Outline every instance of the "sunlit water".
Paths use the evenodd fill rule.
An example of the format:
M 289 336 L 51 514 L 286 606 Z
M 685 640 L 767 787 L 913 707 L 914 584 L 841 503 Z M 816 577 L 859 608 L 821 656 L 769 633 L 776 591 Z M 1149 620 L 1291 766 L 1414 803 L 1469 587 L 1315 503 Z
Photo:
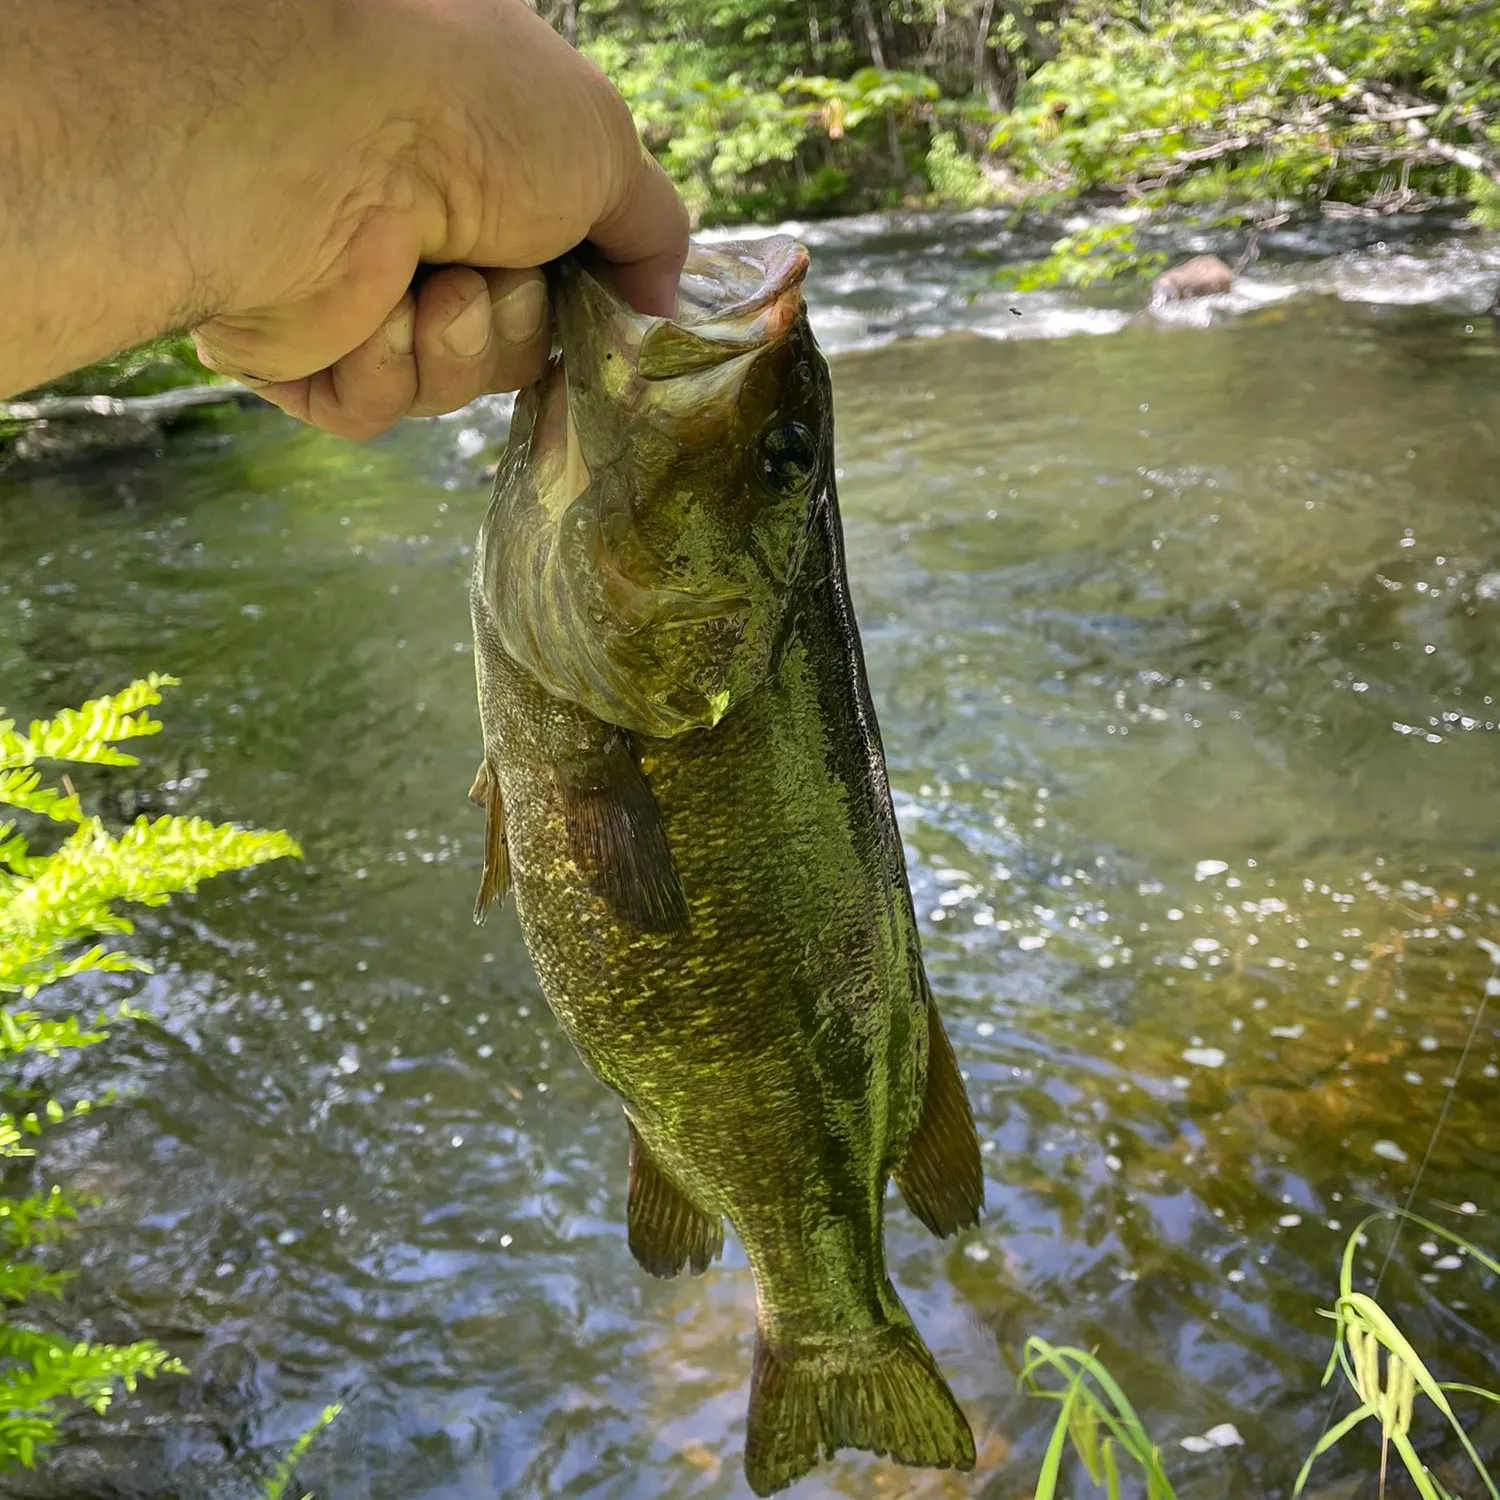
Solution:
M 1318 1389 L 1342 1244 L 1366 1202 L 1403 1202 L 1457 1076 L 1415 1206 L 1494 1250 L 1500 1147 L 1500 1009 L 1478 1017 L 1500 919 L 1500 336 L 1475 310 L 1500 248 L 1483 240 L 1289 246 L 1196 328 L 1144 317 L 1124 302 L 969 295 L 970 247 L 1007 231 L 984 219 L 814 229 L 817 316 L 833 349 L 957 327 L 1106 337 L 908 339 L 835 357 L 842 503 L 857 601 L 933 979 L 977 1109 L 990 1184 L 983 1228 L 939 1245 L 892 1199 L 888 1236 L 896 1279 L 980 1434 L 975 1476 L 916 1476 L 858 1457 L 822 1469 L 796 1496 L 1029 1496 L 1051 1409 L 1016 1395 L 1015 1357 L 1029 1333 L 1099 1349 L 1139 1408 L 1185 1498 L 1284 1496 L 1328 1409 Z M 0 1495 L 241 1500 L 326 1401 L 348 1405 L 298 1473 L 321 1500 L 745 1497 L 739 1466 L 754 1297 L 737 1247 L 703 1279 L 661 1284 L 637 1271 L 624 1242 L 625 1137 L 619 1109 L 579 1064 L 538 994 L 511 911 L 473 928 L 482 821 L 464 798 L 478 755 L 464 576 L 486 494 L 475 474 L 502 424 L 484 409 L 355 449 L 258 412 L 174 436 L 164 449 L 0 478 L 0 701 L 27 717 L 160 668 L 183 678 L 141 768 L 88 780 L 113 815 L 185 810 L 292 829 L 308 859 L 221 880 L 141 922 L 139 944 L 159 965 L 138 996 L 157 1016 L 79 1058 L 63 1086 L 124 1090 L 116 1108 L 50 1138 L 37 1171 L 98 1196 L 63 1257 L 84 1267 L 61 1316 L 96 1337 L 160 1337 L 192 1370 L 77 1424 L 41 1476 L 0 1479 Z M 1382 1294 L 1452 1378 L 1495 1382 L 1500 1343 L 1493 1284 L 1422 1231 L 1398 1245 Z M 1188 1440 L 1229 1422 L 1244 1442 L 1227 1448 Z M 1367 1286 L 1386 1245 L 1383 1231 L 1359 1262 Z M 1366 1442 L 1342 1466 L 1374 1467 Z

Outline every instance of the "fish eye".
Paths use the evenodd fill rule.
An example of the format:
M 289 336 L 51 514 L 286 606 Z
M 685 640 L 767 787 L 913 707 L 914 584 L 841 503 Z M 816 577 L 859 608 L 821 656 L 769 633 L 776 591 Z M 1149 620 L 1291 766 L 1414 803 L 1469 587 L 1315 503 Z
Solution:
M 806 488 L 813 480 L 818 456 L 816 440 L 807 427 L 796 421 L 770 429 L 761 439 L 759 465 L 762 481 L 773 491 L 780 494 L 794 494 Z

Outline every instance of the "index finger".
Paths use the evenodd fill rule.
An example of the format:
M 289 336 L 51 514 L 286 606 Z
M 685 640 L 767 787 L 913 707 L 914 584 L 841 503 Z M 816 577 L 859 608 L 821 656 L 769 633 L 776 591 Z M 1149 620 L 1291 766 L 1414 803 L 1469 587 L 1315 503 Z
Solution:
M 590 229 L 588 239 L 611 266 L 611 279 L 620 295 L 639 312 L 669 317 L 675 315 L 680 274 L 688 252 L 689 218 L 686 207 L 666 172 L 644 147 L 639 147 L 634 170 L 628 175 L 614 204 Z

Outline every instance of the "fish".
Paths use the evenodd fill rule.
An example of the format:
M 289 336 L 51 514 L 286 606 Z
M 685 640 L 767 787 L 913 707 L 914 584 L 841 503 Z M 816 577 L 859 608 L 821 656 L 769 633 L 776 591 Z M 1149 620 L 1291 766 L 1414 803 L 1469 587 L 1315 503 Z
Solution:
M 835 481 L 831 374 L 812 334 L 802 289 L 809 252 L 789 236 L 691 247 L 674 318 L 634 313 L 579 251 L 546 268 L 559 349 L 540 380 L 521 394 L 474 553 L 470 592 L 483 757 L 470 794 L 487 812 L 477 920 L 508 891 L 548 1004 L 590 1070 L 623 1102 L 628 1142 L 626 1236 L 637 1263 L 656 1276 L 704 1272 L 722 1251 L 726 1219 L 743 1246 L 756 1286 L 757 1319 L 743 1462 L 753 1492 L 770 1496 L 848 1446 L 917 1467 L 971 1469 L 976 1454 L 970 1425 L 885 1271 L 884 1204 L 892 1177 L 917 1218 L 939 1238 L 979 1223 L 984 1184 L 972 1110 L 927 977 L 848 581 Z

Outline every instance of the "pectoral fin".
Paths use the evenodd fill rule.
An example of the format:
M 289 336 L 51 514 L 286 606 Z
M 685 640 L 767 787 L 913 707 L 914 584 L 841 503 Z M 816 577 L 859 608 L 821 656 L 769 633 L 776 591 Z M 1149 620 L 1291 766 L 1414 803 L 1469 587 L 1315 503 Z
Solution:
M 930 992 L 927 998 L 929 1049 L 925 1095 L 919 1122 L 894 1175 L 908 1206 L 939 1239 L 978 1223 L 984 1196 L 984 1180 L 973 1117 L 955 1057 Z
M 581 766 L 559 767 L 557 771 L 570 854 L 592 886 L 619 915 L 643 932 L 664 932 L 683 928 L 688 920 L 687 906 L 652 791 L 624 736 L 620 734 L 599 758 Z
M 482 923 L 489 907 L 503 898 L 510 885 L 509 859 L 506 838 L 503 805 L 498 780 L 487 757 L 481 764 L 469 793 L 470 800 L 486 810 L 486 825 L 484 861 L 480 888 L 474 910 L 474 922 Z
M 687 1265 L 694 1274 L 701 1274 L 720 1253 L 723 1245 L 723 1221 L 698 1208 L 656 1162 L 631 1121 L 629 1125 L 629 1176 L 627 1221 L 629 1247 L 636 1260 L 648 1273 L 661 1277 L 674 1277 Z

